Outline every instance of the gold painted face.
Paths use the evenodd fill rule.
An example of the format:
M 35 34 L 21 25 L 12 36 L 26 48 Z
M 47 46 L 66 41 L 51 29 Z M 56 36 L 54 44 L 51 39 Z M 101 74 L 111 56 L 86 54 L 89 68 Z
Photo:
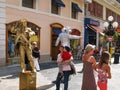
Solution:
M 27 19 L 21 19 L 20 21 L 22 25 L 22 26 L 26 27 L 27 25 Z

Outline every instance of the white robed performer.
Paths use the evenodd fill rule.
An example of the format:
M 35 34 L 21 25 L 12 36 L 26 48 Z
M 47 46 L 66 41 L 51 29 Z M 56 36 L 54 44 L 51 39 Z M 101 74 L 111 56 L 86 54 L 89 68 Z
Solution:
M 61 45 L 64 46 L 69 46 L 70 48 L 70 39 L 79 39 L 83 36 L 72 35 L 68 34 L 71 32 L 71 28 L 67 26 L 68 27 L 64 27 L 62 30 L 62 33 L 59 34 L 59 36 L 56 41 L 55 46 L 59 46 L 58 45 L 61 40 Z

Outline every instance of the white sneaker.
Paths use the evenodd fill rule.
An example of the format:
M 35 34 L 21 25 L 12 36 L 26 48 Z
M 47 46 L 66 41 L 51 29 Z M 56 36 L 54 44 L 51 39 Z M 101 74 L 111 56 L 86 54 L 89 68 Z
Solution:
M 22 69 L 22 73 L 25 73 L 25 71 L 26 70 Z
M 36 69 L 34 69 L 33 72 L 36 72 Z

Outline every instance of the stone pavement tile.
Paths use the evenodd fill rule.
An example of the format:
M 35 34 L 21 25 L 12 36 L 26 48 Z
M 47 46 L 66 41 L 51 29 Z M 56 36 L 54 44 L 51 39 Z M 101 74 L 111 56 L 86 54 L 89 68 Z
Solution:
M 13 79 L 11 79 L 12 75 L 6 75 L 8 76 L 4 76 L 0 77 L 1 79 L 0 86 L 0 90 L 19 90 L 19 77 L 17 77 Z M 55 90 L 55 84 L 52 84 L 51 81 L 50 81 L 39 72 L 37 72 L 37 76 L 36 85 L 37 90 Z
M 19 90 L 19 73 L 20 69 L 19 68 L 21 67 L 17 66 L 11 66 L 7 67 L 4 67 L 0 68 L 0 90 Z M 50 80 L 48 80 L 46 76 L 45 78 L 41 73 L 42 72 L 37 72 L 36 87 L 37 89 L 35 90 L 55 90 L 55 84 L 52 84 Z
M 120 77 L 120 63 L 118 64 L 111 64 L 111 72 L 112 78 L 108 80 L 108 90 L 120 90 L 119 87 L 120 89 L 120 81 L 119 83 Z
M 12 67 L 8 67 L 0 68 L 0 90 L 19 90 L 19 74 L 20 68 L 19 66 L 16 66 Z M 50 67 L 47 68 L 49 69 L 44 69 L 39 72 L 37 72 L 37 82 L 36 80 L 37 86 L 36 85 L 37 89 L 38 90 L 55 90 L 55 84 L 51 83 L 51 81 L 55 80 L 58 70 L 58 68 L 53 66 L 55 65 L 53 64 L 52 63 Z M 120 71 L 119 73 L 120 68 L 120 64 L 113 64 L 114 58 L 112 58 L 111 61 L 112 61 L 111 68 L 112 77 L 109 81 L 108 79 L 108 90 L 119 90 L 120 84 L 119 80 L 120 76 Z M 69 90 L 80 90 L 82 81 L 82 73 L 77 73 L 77 75 L 73 76 L 69 83 L 70 84 L 69 86 Z M 75 64 L 77 71 L 77 72 L 81 70 L 83 65 L 82 63 L 77 63 Z M 62 83 L 61 87 L 62 89 L 64 85 Z M 45 65 L 42 66 L 44 67 L 47 65 L 43 66 Z
M 9 75 L 7 76 L 0 77 L 1 79 L 0 86 L 0 90 L 19 90 L 19 79 L 18 78 L 12 79 L 8 79 L 12 76 Z
M 55 90 L 55 84 L 51 83 L 51 81 L 46 78 L 48 77 L 44 77 L 39 71 L 37 74 L 37 82 L 36 80 L 37 84 L 37 87 L 36 85 L 37 89 L 38 90 Z

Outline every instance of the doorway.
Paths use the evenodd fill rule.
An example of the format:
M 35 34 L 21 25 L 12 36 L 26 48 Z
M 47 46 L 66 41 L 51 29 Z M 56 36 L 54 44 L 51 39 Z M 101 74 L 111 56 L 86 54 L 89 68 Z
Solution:
M 97 33 L 93 30 L 89 28 L 88 31 L 88 43 L 91 44 L 96 45 L 96 41 L 97 39 L 96 36 L 97 38 Z
M 59 52 L 59 50 L 60 42 L 58 46 L 55 46 L 55 45 L 57 38 L 62 31 L 61 29 L 64 27 L 60 24 L 58 23 L 54 23 L 50 25 L 51 27 L 51 59 L 53 60 L 57 60 L 57 56 Z

